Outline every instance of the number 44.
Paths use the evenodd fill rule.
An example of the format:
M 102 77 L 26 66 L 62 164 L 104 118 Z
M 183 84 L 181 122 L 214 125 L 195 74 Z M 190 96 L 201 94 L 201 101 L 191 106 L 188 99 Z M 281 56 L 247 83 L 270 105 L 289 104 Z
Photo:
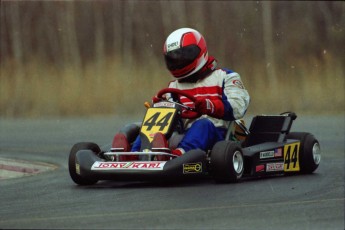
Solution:
M 292 144 L 291 144 L 284 146 L 284 171 L 298 171 L 300 170 L 299 163 L 299 151 L 300 143 L 294 143 Z
M 147 131 L 149 131 L 155 126 L 161 127 L 159 129 L 159 131 L 163 131 L 166 126 L 169 125 L 169 121 L 171 117 L 173 114 L 173 112 L 170 112 L 168 113 L 160 119 L 158 120 L 159 117 L 161 113 L 159 112 L 157 112 L 154 114 L 144 122 L 143 126 L 147 126 Z

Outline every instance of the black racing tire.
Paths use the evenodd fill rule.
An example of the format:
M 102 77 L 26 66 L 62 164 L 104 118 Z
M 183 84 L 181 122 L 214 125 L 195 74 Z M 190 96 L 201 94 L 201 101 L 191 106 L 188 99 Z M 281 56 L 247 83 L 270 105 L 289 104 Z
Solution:
M 300 151 L 299 149 L 300 155 L 299 157 L 300 161 L 300 172 L 303 173 L 310 174 L 314 172 L 318 167 L 320 163 L 321 159 L 321 152 L 320 145 L 317 139 L 312 134 L 304 132 L 292 132 L 287 135 L 287 139 L 293 139 L 300 140 L 301 144 L 300 145 Z
M 225 141 L 220 141 L 215 144 L 212 150 L 211 155 L 211 163 L 212 173 L 214 178 L 216 182 L 221 183 L 235 183 L 241 180 L 244 170 L 244 161 L 243 152 L 239 142 Z
M 96 154 L 100 152 L 100 148 L 97 144 L 89 142 L 80 142 L 82 143 L 78 143 L 73 146 L 70 152 L 68 166 L 69 164 L 69 171 L 71 178 L 76 184 L 81 185 L 91 185 L 96 183 L 99 181 L 96 179 L 86 178 L 77 173 L 78 167 L 80 171 L 80 167 L 79 164 L 80 163 L 76 162 L 76 155 L 78 151 L 83 150 L 90 150 Z

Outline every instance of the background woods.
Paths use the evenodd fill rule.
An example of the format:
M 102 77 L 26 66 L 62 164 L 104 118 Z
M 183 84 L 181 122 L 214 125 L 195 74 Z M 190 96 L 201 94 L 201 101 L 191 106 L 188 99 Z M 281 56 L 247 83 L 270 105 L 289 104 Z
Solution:
M 293 110 L 297 112 L 329 112 L 338 113 L 344 111 L 344 52 L 345 2 L 319 1 L 315 2 L 293 1 L 170 1 L 133 0 L 129 1 L 1 1 L 0 100 L 0 116 L 36 116 L 49 115 L 53 116 L 128 113 L 144 111 L 143 102 L 149 99 L 160 89 L 166 86 L 171 77 L 165 69 L 162 53 L 162 47 L 167 34 L 180 27 L 192 27 L 203 33 L 207 41 L 210 54 L 217 58 L 221 66 L 233 69 L 240 73 L 246 86 L 252 97 L 250 112 L 255 113 L 282 112 L 286 110 Z

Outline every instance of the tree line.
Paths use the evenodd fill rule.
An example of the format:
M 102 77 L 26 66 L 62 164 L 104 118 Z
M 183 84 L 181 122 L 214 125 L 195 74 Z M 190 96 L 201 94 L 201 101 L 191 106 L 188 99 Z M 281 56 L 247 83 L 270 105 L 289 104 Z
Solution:
M 159 76 L 168 73 L 165 69 L 162 52 L 165 39 L 170 33 L 178 28 L 187 27 L 195 28 L 203 34 L 207 42 L 209 54 L 216 57 L 222 66 L 233 69 L 240 73 L 253 98 L 252 110 L 270 109 L 274 103 L 279 111 L 279 106 L 299 109 L 338 110 L 344 103 L 344 77 L 345 3 L 341 1 L 260 1 L 154 0 L 97 0 L 33 1 L 1 0 L 0 11 L 0 114 L 12 115 L 29 113 L 70 114 L 100 112 L 110 112 L 109 104 L 113 103 L 114 93 L 104 90 L 106 82 L 117 90 L 117 103 L 126 104 L 131 108 L 132 101 L 121 96 L 130 88 L 142 85 L 145 89 L 132 96 L 134 102 L 147 97 L 160 85 L 164 86 L 167 79 Z M 93 92 L 86 100 L 81 93 L 87 87 Z M 84 110 L 75 105 L 85 106 Z
M 175 29 L 184 26 L 194 27 L 205 35 L 211 50 L 223 59 L 231 63 L 254 58 L 265 57 L 281 61 L 279 57 L 305 57 L 312 56 L 321 58 L 323 50 L 327 50 L 340 57 L 344 56 L 339 47 L 344 40 L 344 3 L 331 1 L 304 2 L 296 1 L 271 2 L 263 1 L 236 2 L 230 1 L 170 1 L 133 0 L 129 1 L 1 1 L 1 56 L 2 63 L 10 58 L 25 62 L 35 56 L 47 61 L 61 66 L 73 64 L 81 66 L 90 61 L 101 61 L 104 56 L 109 55 L 115 56 L 124 63 L 134 63 L 146 62 L 151 59 L 161 58 L 162 45 L 166 36 Z M 275 55 L 271 54 L 274 49 Z

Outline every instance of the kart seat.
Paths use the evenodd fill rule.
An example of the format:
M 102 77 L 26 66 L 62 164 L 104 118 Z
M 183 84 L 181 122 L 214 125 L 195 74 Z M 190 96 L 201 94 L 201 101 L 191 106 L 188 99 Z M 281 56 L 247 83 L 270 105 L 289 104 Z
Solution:
M 246 147 L 267 142 L 282 142 L 286 140 L 286 136 L 289 132 L 293 121 L 296 117 L 283 115 L 259 115 L 254 117 L 252 121 L 249 129 L 250 133 L 247 137 L 243 144 L 244 147 Z

